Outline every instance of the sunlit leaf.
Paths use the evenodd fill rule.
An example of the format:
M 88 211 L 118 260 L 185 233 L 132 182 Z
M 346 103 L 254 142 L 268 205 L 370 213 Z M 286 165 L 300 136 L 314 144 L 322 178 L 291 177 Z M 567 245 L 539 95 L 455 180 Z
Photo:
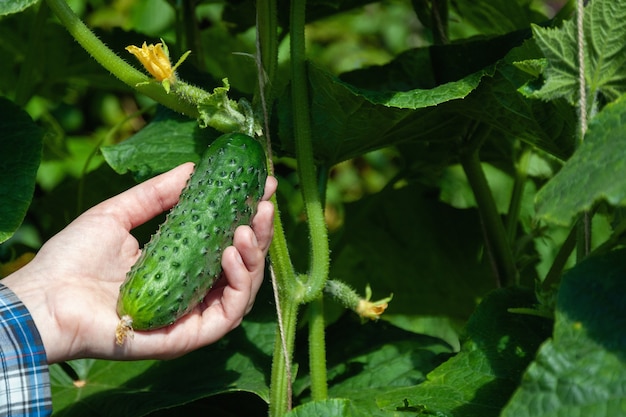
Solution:
M 626 306 L 623 301 L 626 290 L 626 251 L 620 250 L 601 257 L 595 257 L 581 263 L 564 275 L 558 296 L 556 318 L 553 338 L 543 345 L 525 374 L 520 387 L 504 410 L 502 417 L 543 417 L 587 415 L 598 417 L 610 417 L 623 416 L 626 409 L 626 340 L 623 330 L 626 326 Z
M 413 387 L 388 390 L 377 395 L 372 391 L 355 400 L 359 408 L 388 411 L 388 413 L 402 411 L 421 412 L 425 415 L 434 415 L 472 417 L 481 417 L 498 416 L 501 408 L 506 403 L 517 386 L 524 370 L 534 356 L 536 350 L 549 333 L 550 322 L 545 319 L 511 313 L 507 309 L 514 307 L 531 307 L 534 302 L 533 297 L 529 292 L 512 289 L 496 291 L 486 298 L 478 308 L 468 324 L 467 331 L 469 339 L 458 354 L 441 365 L 429 374 L 426 381 Z
M 626 162 L 623 156 L 626 152 L 626 95 L 606 106 L 591 122 L 584 141 L 564 167 L 537 194 L 537 216 L 554 223 L 566 225 L 570 223 L 576 214 L 589 209 L 596 203 L 603 200 L 614 206 L 626 204 Z
M 313 146 L 316 159 L 326 164 L 331 165 L 376 149 L 400 143 L 414 141 L 430 141 L 442 138 L 449 139 L 459 124 L 462 115 L 456 115 L 446 111 L 445 103 L 464 98 L 476 88 L 483 77 L 489 76 L 494 69 L 482 69 L 461 79 L 430 88 L 411 88 L 402 91 L 365 89 L 343 81 L 311 64 L 308 70 L 311 92 Z M 290 97 L 286 95 L 279 103 L 279 116 L 281 120 L 279 135 L 280 143 L 279 151 L 293 155 L 294 149 L 291 119 L 291 104 Z
M 287 417 L 317 417 L 322 416 L 345 417 L 357 417 L 351 409 L 350 401 L 346 399 L 333 398 L 328 400 L 312 402 L 307 403 L 294 409 L 287 414 Z
M 37 0 L 6 0 L 0 2 L 0 16 L 6 15 L 14 13 L 18 13 L 24 10 L 37 3 Z
M 594 0 L 585 7 L 584 18 L 585 64 L 585 81 L 591 95 L 601 94 L 609 101 L 614 100 L 626 91 L 626 76 L 623 70 L 626 59 L 626 44 L 622 41 L 626 35 L 626 0 Z M 547 28 L 533 27 L 534 38 L 547 59 L 547 66 L 544 73 L 545 83 L 534 95 L 547 100 L 563 97 L 573 104 L 578 100 L 579 71 L 576 18 L 572 17 L 569 21 L 565 22 L 561 28 Z
M 547 102 L 542 100 L 530 99 L 521 92 L 529 82 L 533 82 L 536 77 L 520 68 L 521 63 L 526 63 L 542 55 L 533 40 L 528 40 L 518 47 L 514 48 L 498 63 L 495 75 L 491 78 L 484 80 L 476 91 L 466 99 L 455 104 L 461 112 L 492 127 L 502 136 L 500 141 L 507 137 L 520 139 L 527 143 L 561 159 L 568 159 L 574 151 L 575 131 L 577 121 L 575 108 L 563 99 L 555 99 Z
M 157 115 L 149 124 L 132 137 L 118 144 L 103 147 L 102 152 L 106 160 L 116 172 L 121 173 L 132 172 L 137 179 L 144 179 L 166 171 L 185 162 L 196 162 L 213 138 L 218 137 L 218 133 L 210 129 L 200 129 L 196 121 L 177 114 L 164 108 L 159 108 Z
M 361 323 L 355 314 L 350 313 L 337 322 L 330 325 L 326 331 L 329 396 L 349 398 L 365 389 L 386 389 L 392 387 L 413 386 L 426 380 L 426 375 L 442 362 L 452 352 L 452 348 L 440 339 L 403 330 L 383 321 Z M 306 367 L 306 357 L 295 358 L 303 363 L 302 376 L 293 387 L 296 393 L 309 387 L 310 381 Z

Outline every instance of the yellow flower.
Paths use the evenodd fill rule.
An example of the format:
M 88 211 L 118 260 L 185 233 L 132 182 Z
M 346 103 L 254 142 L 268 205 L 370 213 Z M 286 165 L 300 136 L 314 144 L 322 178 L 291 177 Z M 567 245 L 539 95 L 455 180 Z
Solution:
M 383 313 L 388 307 L 388 303 L 392 300 L 393 294 L 383 299 L 376 301 L 371 301 L 372 292 L 370 287 L 368 284 L 366 287 L 366 295 L 365 299 L 360 299 L 358 304 L 355 310 L 358 315 L 363 319 L 378 320 Z
M 147 45 L 145 41 L 141 48 L 133 45 L 127 46 L 126 50 L 133 54 L 141 63 L 150 74 L 157 80 L 161 82 L 165 82 L 174 83 L 176 79 L 175 73 L 169 58 L 167 51 L 163 49 L 163 44 L 161 43 Z

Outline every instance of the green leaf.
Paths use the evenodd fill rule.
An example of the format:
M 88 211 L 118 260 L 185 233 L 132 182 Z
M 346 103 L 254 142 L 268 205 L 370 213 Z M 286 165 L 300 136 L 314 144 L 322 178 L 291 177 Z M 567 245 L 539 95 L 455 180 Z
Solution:
M 477 89 L 467 99 L 454 103 L 459 111 L 494 128 L 500 137 L 497 141 L 502 142 L 502 136 L 519 139 L 527 143 L 561 159 L 568 159 L 574 151 L 575 132 L 577 121 L 575 109 L 563 99 L 556 99 L 548 102 L 529 98 L 523 93 L 528 84 L 535 81 L 536 76 L 521 69 L 541 54 L 533 40 L 528 40 L 518 47 L 514 48 L 498 63 L 495 75 L 491 78 L 485 79 Z
M 329 392 L 330 397 L 350 398 L 366 389 L 388 389 L 392 387 L 413 386 L 425 380 L 427 374 L 442 362 L 444 357 L 452 353 L 452 348 L 446 343 L 439 339 L 406 331 L 383 321 L 361 323 L 352 312 L 328 327 L 326 331 Z M 309 387 L 308 369 L 303 366 L 299 372 L 302 376 L 294 383 L 294 392 L 298 393 Z M 296 357 L 299 362 L 306 364 L 306 357 Z
M 334 398 L 329 400 L 310 402 L 295 408 L 285 415 L 288 417 L 317 417 L 322 416 L 345 417 L 355 417 L 359 414 L 354 414 L 350 401 L 347 399 Z
M 623 301 L 626 293 L 626 251 L 620 250 L 601 257 L 589 258 L 564 275 L 558 294 L 555 328 L 553 338 L 544 344 L 539 351 L 536 358 L 525 373 L 522 384 L 503 412 L 502 417 L 546 417 L 569 416 L 618 417 L 626 415 L 626 338 L 623 330 L 626 326 L 626 305 Z
M 185 162 L 197 162 L 209 143 L 220 134 L 211 129 L 200 129 L 197 122 L 164 108 L 160 107 L 154 119 L 145 127 L 130 138 L 118 144 L 103 147 L 102 152 L 106 160 L 115 171 L 122 174 L 130 171 L 139 180 L 145 179 L 173 168 Z
M 312 112 L 311 117 L 314 153 L 318 161 L 329 166 L 379 148 L 406 143 L 420 142 L 430 147 L 443 143 L 449 154 L 454 150 L 449 141 L 458 139 L 469 120 L 467 116 L 482 111 L 485 104 L 470 100 L 471 104 L 464 104 L 480 86 L 494 75 L 496 64 L 514 47 L 519 45 L 531 35 L 529 29 L 491 38 L 467 41 L 452 45 L 413 49 L 400 54 L 391 62 L 382 66 L 375 66 L 343 74 L 338 78 L 310 64 L 308 68 Z M 278 101 L 279 130 L 278 135 L 280 142 L 275 144 L 275 150 L 293 157 L 294 151 L 290 97 L 288 93 Z
M 404 416 L 397 411 L 421 412 L 425 415 L 434 415 L 452 417 L 483 417 L 498 416 L 501 408 L 506 404 L 518 384 L 524 370 L 533 357 L 540 344 L 549 334 L 550 323 L 545 319 L 524 315 L 509 313 L 507 309 L 517 307 L 531 307 L 535 302 L 534 296 L 527 290 L 511 288 L 495 291 L 483 300 L 470 320 L 467 327 L 468 340 L 458 354 L 431 372 L 426 381 L 413 387 L 401 388 L 377 394 L 368 391 L 363 397 L 353 399 L 361 409 L 368 407 L 373 410 L 384 410 L 390 415 Z
M 87 415 L 95 417 L 139 417 L 161 410 L 228 393 L 243 391 L 252 393 L 267 402 L 269 398 L 269 379 L 276 327 L 271 308 L 262 308 L 269 305 L 269 291 L 264 291 L 257 300 L 259 304 L 243 322 L 241 326 L 216 343 L 188 354 L 180 358 L 166 361 L 118 362 L 99 360 L 93 360 L 72 362 L 81 382 L 76 383 L 55 366 L 51 374 L 55 416 L 80 417 Z
M 199 121 L 202 128 L 209 126 L 224 133 L 236 131 L 244 131 L 250 134 L 246 128 L 247 119 L 243 113 L 243 109 L 236 101 L 229 99 L 228 94 L 230 86 L 226 77 L 223 81 L 223 86 L 214 88 L 212 93 L 206 95 L 200 99 L 193 99 L 192 102 L 198 102 L 198 109 L 200 113 Z
M 81 404 L 88 404 L 94 396 L 104 392 L 113 392 L 122 393 L 126 383 L 150 368 L 157 361 L 118 362 L 90 359 L 80 359 L 67 363 L 76 375 L 70 375 L 59 365 L 51 365 L 50 370 L 50 376 L 53 395 L 53 407 L 56 415 L 72 415 L 72 410 L 85 409 Z M 133 408 L 133 403 L 129 401 L 125 406 L 121 403 L 117 406 L 123 409 Z M 111 394 L 107 399 L 113 404 L 119 396 Z M 130 415 L 123 411 L 119 416 Z
M 626 44 L 622 41 L 626 35 L 626 0 L 594 0 L 585 7 L 583 29 L 584 27 L 585 57 L 585 79 L 590 97 L 601 94 L 609 101 L 613 101 L 626 91 L 626 76 L 623 70 L 626 59 Z M 547 66 L 544 73 L 545 83 L 535 94 L 536 97 L 548 100 L 562 97 L 574 105 L 578 99 L 579 73 L 576 18 L 574 17 L 557 29 L 533 26 L 533 33 L 539 47 L 547 59 Z
M 33 122 L 29 115 L 7 99 L 0 98 L 0 243 L 9 239 L 21 224 L 32 200 L 35 187 L 36 174 L 41 160 L 43 131 Z
M 406 91 L 387 91 L 365 90 L 343 81 L 310 64 L 308 71 L 312 104 L 312 140 L 316 159 L 330 166 L 341 161 L 384 147 L 408 141 L 427 141 L 436 140 L 443 137 L 447 140 L 458 127 L 460 116 L 447 113 L 444 103 L 466 97 L 480 82 L 482 78 L 490 73 L 486 70 L 471 74 L 460 80 L 447 83 L 431 89 L 413 89 Z M 294 146 L 290 111 L 291 107 L 290 97 L 286 96 L 279 100 L 279 115 L 280 121 L 279 140 L 276 149 L 289 155 L 294 155 Z
M 626 143 L 623 139 L 626 135 L 626 95 L 608 105 L 592 119 L 584 141 L 571 158 L 563 167 L 537 194 L 537 216 L 554 223 L 565 225 L 569 224 L 576 214 L 590 209 L 595 203 L 603 200 L 614 206 L 626 205 L 626 178 L 624 174 L 626 163 L 623 157 L 626 153 Z
M 30 7 L 38 2 L 38 0 L 6 0 L 0 2 L 0 16 L 9 15 L 9 14 L 18 13 Z

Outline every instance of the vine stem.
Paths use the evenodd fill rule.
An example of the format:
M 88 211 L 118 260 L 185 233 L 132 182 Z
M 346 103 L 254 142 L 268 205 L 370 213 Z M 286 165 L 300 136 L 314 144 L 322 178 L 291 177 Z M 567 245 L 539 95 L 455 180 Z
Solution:
M 272 195 L 271 201 L 275 207 L 274 236 L 270 245 L 271 277 L 277 313 L 278 331 L 276 335 L 272 365 L 270 388 L 269 415 L 273 417 L 284 416 L 292 408 L 292 361 L 299 304 L 293 295 L 298 289 L 298 282 L 290 256 L 276 196 Z M 256 4 L 257 40 L 257 50 L 256 57 L 259 89 L 258 94 L 263 115 L 269 173 L 274 174 L 269 121 L 272 104 L 275 96 L 274 87 L 278 57 L 277 11 L 276 0 L 258 0 Z
M 461 152 L 460 161 L 474 194 L 477 204 L 484 231 L 486 244 L 493 263 L 494 270 L 499 286 L 505 286 L 515 283 L 517 275 L 516 269 L 510 243 L 503 223 L 500 217 L 494 200 L 482 168 L 477 149 L 470 150 Z
M 580 129 L 579 136 L 579 144 L 582 144 L 587 130 L 588 121 L 587 98 L 587 85 L 585 75 L 585 61 L 584 22 L 584 0 L 577 0 L 577 22 L 576 26 L 577 34 L 578 60 L 579 82 L 579 125 Z M 577 252 L 577 260 L 583 260 L 591 251 L 591 228 L 592 218 L 590 213 L 587 210 L 583 215 L 579 225 Z
M 325 400 L 328 396 L 326 358 L 325 333 L 324 304 L 324 298 L 320 296 L 309 304 L 309 356 L 312 400 Z
M 513 245 L 515 240 L 524 191 L 528 176 L 528 171 L 530 160 L 532 154 L 532 150 L 522 150 L 519 160 L 515 167 L 515 171 L 514 184 L 509 206 L 505 227 L 510 244 Z
M 283 417 L 291 408 L 292 404 L 291 375 L 291 358 L 294 347 L 298 307 L 298 303 L 292 302 L 286 302 L 280 307 L 279 330 L 283 332 L 283 337 L 278 337 L 274 347 L 271 377 L 269 412 L 270 417 Z M 275 287 L 276 293 L 276 297 L 280 300 L 284 300 L 288 299 L 280 287 Z
M 308 81 L 306 67 L 304 25 L 305 27 L 305 12 L 306 0 L 291 0 L 290 33 L 291 41 L 291 79 L 294 131 L 299 181 L 301 187 L 311 243 L 311 258 L 305 294 L 302 294 L 302 301 L 307 302 L 317 298 L 322 292 L 328 275 L 329 265 L 329 253 L 328 234 L 324 216 L 324 211 L 317 184 L 316 168 L 314 161 L 311 137 L 310 112 L 308 94 Z
M 306 0 L 290 0 L 290 43 L 292 110 L 299 179 L 303 198 L 311 244 L 310 265 L 301 301 L 306 302 L 314 301 L 310 318 L 312 323 L 309 334 L 309 355 L 313 398 L 320 400 L 327 398 L 327 390 L 323 312 L 322 294 L 329 273 L 329 249 L 328 236 L 323 207 L 318 186 L 312 147 L 308 90 L 308 80 L 306 67 L 305 20 Z
M 49 7 L 75 40 L 101 65 L 124 83 L 169 108 L 190 117 L 197 118 L 199 114 L 197 108 L 192 104 L 180 99 L 176 95 L 168 94 L 162 86 L 132 66 L 105 45 L 81 20 L 71 9 L 65 0 L 46 0 Z

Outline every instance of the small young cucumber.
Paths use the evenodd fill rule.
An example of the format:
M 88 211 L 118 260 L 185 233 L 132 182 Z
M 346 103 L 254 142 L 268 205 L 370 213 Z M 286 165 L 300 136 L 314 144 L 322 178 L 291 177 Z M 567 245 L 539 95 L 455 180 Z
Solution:
M 208 148 L 195 168 L 177 203 L 171 210 L 157 232 L 144 247 L 138 260 L 131 268 L 120 288 L 117 311 L 121 319 L 116 332 L 117 343 L 121 345 L 133 330 L 151 330 L 170 325 L 201 303 L 214 282 L 218 279 L 222 271 L 221 260 L 222 251 L 232 243 L 235 229 L 240 225 L 249 224 L 263 193 L 267 174 L 265 152 L 260 142 L 239 132 L 221 135 Z

